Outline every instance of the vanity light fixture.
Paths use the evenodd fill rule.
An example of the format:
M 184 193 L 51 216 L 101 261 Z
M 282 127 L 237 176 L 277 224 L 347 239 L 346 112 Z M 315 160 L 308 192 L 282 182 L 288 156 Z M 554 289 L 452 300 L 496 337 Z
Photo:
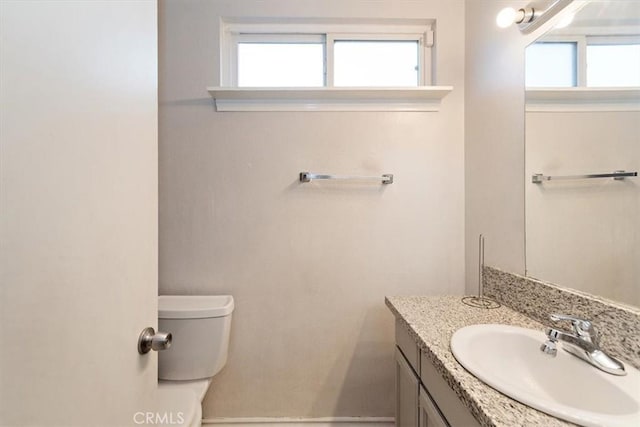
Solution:
M 540 27 L 558 15 L 562 12 L 562 16 L 556 19 L 558 28 L 566 26 L 571 22 L 576 11 L 585 5 L 590 0 L 544 0 L 540 1 L 535 1 L 524 7 L 517 10 L 510 7 L 502 9 L 496 16 L 496 25 L 501 28 L 506 28 L 516 23 L 522 33 L 529 33 Z
M 498 27 L 502 28 L 506 28 L 514 24 L 528 23 L 533 21 L 535 16 L 535 9 L 530 7 L 525 8 L 521 8 L 517 10 L 510 7 L 508 7 L 501 10 L 498 14 L 496 18 L 496 23 Z

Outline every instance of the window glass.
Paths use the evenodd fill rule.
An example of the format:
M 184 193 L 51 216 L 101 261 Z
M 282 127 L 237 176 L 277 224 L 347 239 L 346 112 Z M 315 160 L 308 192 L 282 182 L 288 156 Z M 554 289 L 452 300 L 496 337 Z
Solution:
M 320 43 L 238 43 L 237 57 L 238 75 L 238 87 L 324 87 L 324 45 Z
M 635 87 L 640 86 L 640 44 L 627 44 L 623 45 L 605 44 L 600 45 L 587 45 L 587 86 L 596 87 Z
M 414 87 L 419 85 L 419 46 L 417 41 L 335 41 L 334 46 L 334 86 L 363 86 Z
M 577 62 L 576 58 L 577 46 L 576 42 L 538 42 L 528 46 L 526 50 L 526 76 L 525 78 L 527 87 L 571 87 L 577 85 Z

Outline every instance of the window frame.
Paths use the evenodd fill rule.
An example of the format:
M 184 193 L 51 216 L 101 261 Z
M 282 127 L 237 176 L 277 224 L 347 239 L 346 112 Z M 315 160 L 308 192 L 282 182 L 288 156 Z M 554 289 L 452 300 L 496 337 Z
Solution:
M 333 88 L 334 60 L 333 49 L 335 41 L 414 41 L 418 43 L 418 87 L 433 86 L 433 48 L 434 44 L 433 21 L 409 22 L 366 22 L 345 24 L 332 22 L 316 23 L 306 23 L 302 21 L 290 20 L 283 22 L 228 22 L 223 20 L 221 28 L 220 86 L 225 87 L 238 87 L 238 43 L 287 43 L 302 43 L 322 39 L 324 43 L 324 88 Z

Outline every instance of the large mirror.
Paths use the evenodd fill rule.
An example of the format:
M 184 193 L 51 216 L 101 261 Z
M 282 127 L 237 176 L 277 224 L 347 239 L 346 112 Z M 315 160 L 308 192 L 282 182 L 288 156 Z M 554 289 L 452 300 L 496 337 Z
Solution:
M 640 170 L 640 1 L 634 0 L 590 1 L 573 16 L 563 20 L 563 28 L 554 28 L 527 48 L 526 59 L 525 193 L 526 197 L 526 272 L 528 276 L 598 295 L 634 306 L 640 306 L 640 177 L 628 176 Z M 616 175 L 612 177 L 587 177 L 583 175 Z

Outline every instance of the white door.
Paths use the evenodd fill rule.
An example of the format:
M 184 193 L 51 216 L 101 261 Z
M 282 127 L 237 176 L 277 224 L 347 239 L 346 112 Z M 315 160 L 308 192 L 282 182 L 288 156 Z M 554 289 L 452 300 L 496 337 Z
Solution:
M 136 351 L 137 336 L 146 325 L 156 327 L 157 263 L 157 9 L 155 0 L 117 1 L 0 1 L 0 425 L 132 426 L 135 412 L 150 406 L 156 388 L 157 354 L 141 356 Z

